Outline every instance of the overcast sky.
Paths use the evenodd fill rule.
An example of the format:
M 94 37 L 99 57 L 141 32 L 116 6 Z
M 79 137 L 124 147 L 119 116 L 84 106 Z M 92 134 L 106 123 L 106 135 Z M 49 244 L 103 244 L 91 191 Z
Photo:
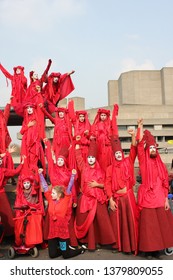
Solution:
M 53 62 L 49 73 L 54 72 L 59 72 L 63 73 L 68 72 L 74 69 L 75 73 L 72 76 L 75 88 L 70 97 L 79 96 L 85 98 L 86 109 L 105 106 L 108 104 L 107 93 L 107 84 L 109 80 L 118 79 L 121 73 L 126 71 L 143 69 L 150 70 L 154 69 L 159 70 L 166 66 L 173 66 L 173 38 L 172 34 L 173 18 L 172 14 L 173 10 L 173 1 L 169 0 L 67 0 L 0 0 L 0 62 L 12 75 L 14 66 L 20 65 L 25 67 L 25 74 L 29 82 L 29 72 L 34 69 L 39 75 L 43 72 L 47 64 L 48 59 L 51 58 Z M 2 73 L 0 73 L 0 106 L 4 106 L 10 97 L 11 87 L 6 85 L 6 80 Z

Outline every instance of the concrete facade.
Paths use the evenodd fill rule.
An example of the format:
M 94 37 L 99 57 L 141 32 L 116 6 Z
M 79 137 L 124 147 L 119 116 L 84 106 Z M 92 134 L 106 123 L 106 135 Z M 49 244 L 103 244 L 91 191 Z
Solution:
M 150 70 L 132 71 L 126 72 L 121 74 L 118 80 L 114 80 L 108 81 L 108 106 L 110 106 L 117 102 L 120 105 L 151 105 L 149 106 L 156 105 L 173 105 L 173 67 L 166 67 L 159 70 Z

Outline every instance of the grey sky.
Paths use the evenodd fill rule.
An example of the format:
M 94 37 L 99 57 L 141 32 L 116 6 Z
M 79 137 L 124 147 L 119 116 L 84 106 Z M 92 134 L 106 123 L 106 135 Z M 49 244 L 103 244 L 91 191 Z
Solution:
M 1 42 L 0 46 L 1 52 L 0 62 L 12 75 L 14 66 L 21 65 L 25 67 L 25 74 L 28 78 L 29 83 L 29 71 L 34 70 L 40 74 L 45 69 L 48 59 L 51 58 L 53 62 L 50 72 L 59 72 L 64 73 L 73 70 L 77 71 L 72 76 L 75 87 L 74 91 L 69 97 L 78 96 L 86 98 L 86 109 L 94 107 L 101 107 L 107 105 L 107 86 L 108 80 L 118 79 L 121 72 L 138 69 L 160 69 L 166 66 L 173 66 L 173 38 L 172 33 L 173 19 L 172 15 L 173 7 L 173 2 L 170 0 L 117 0 L 15 0 L 0 0 L 0 34 Z M 0 106 L 4 106 L 10 97 L 11 86 L 6 87 L 6 80 L 2 73 L 0 73 Z

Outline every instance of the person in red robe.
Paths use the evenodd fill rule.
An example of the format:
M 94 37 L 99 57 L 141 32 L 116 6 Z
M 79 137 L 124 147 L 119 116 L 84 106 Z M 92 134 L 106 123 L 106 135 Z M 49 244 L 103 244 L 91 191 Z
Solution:
M 76 111 L 75 114 L 76 116 L 74 120 L 73 118 L 73 129 L 74 127 L 73 135 L 74 142 L 77 136 L 78 138 L 78 142 L 79 140 L 80 144 L 82 155 L 85 161 L 86 161 L 88 153 L 88 150 L 90 142 L 90 135 L 91 125 L 88 118 L 88 114 L 87 111 L 83 110 L 79 110 L 81 111 Z
M 38 164 L 40 161 L 45 173 L 45 162 L 43 144 L 41 133 L 42 129 L 38 120 L 38 117 L 36 109 L 36 105 L 30 102 L 29 104 L 29 102 L 24 105 L 24 116 L 21 131 L 20 129 L 21 136 L 22 134 L 21 155 L 26 155 L 26 163 L 29 169 L 32 170 L 37 169 Z
M 5 153 L 8 148 L 12 140 L 9 133 L 7 125 L 8 125 L 8 121 L 10 113 L 11 103 L 11 102 L 12 97 L 9 102 L 6 105 L 4 111 L 0 110 L 0 153 Z
M 137 153 L 135 131 L 134 129 L 129 129 L 128 132 L 132 138 L 132 142 L 129 155 L 125 158 L 118 135 L 112 136 L 112 145 L 113 157 L 112 164 L 107 168 L 106 173 L 106 180 L 105 187 L 109 200 L 109 211 L 111 222 L 116 240 L 116 243 L 114 247 L 116 250 L 126 253 L 132 253 L 137 254 L 138 248 L 138 211 L 135 197 L 133 188 L 135 184 L 134 169 L 134 164 L 136 157 Z
M 54 72 L 49 75 L 47 80 L 47 84 L 44 86 L 43 91 L 45 107 L 47 108 L 48 112 L 52 114 L 58 106 L 59 101 L 63 99 L 69 95 L 74 89 L 75 88 L 71 78 L 71 73 L 72 75 L 75 71 L 73 69 L 72 71 L 68 73 L 62 74 L 60 72 L 56 73 Z
M 52 187 L 56 186 L 57 185 L 63 185 L 66 189 L 68 185 L 71 175 L 71 169 L 68 167 L 67 160 L 69 152 L 67 147 L 64 146 L 59 152 L 59 155 L 56 157 L 53 156 L 51 144 L 47 139 L 44 139 L 45 147 L 45 151 L 47 159 L 48 165 L 48 172 L 50 179 L 50 180 Z M 77 197 L 76 184 L 76 180 L 74 180 L 74 185 L 72 189 L 71 202 L 71 206 L 73 206 L 69 209 L 69 213 L 71 213 L 71 217 L 69 223 L 70 241 L 70 245 L 74 247 L 78 247 L 78 243 L 74 230 L 74 223 L 75 209 L 77 205 Z M 47 239 L 46 234 L 48 225 L 47 221 L 48 217 L 46 217 L 45 222 L 45 239 Z
M 27 89 L 26 97 L 26 101 L 29 101 L 33 103 L 37 104 L 41 103 L 40 100 L 38 102 L 39 97 L 38 92 L 38 87 L 40 87 L 42 91 L 43 85 L 43 84 L 47 82 L 47 78 L 48 72 L 50 68 L 52 63 L 51 59 L 49 59 L 48 62 L 47 66 L 45 70 L 41 76 L 41 78 L 39 78 L 37 73 L 34 71 L 30 71 L 30 84 L 28 88 Z
M 115 241 L 115 239 L 108 212 L 108 207 L 106 194 L 104 189 L 105 173 L 101 168 L 96 158 L 97 150 L 95 140 L 91 140 L 91 141 L 88 153 L 87 161 L 85 162 L 82 156 L 80 146 L 79 144 L 76 144 L 76 158 L 78 167 L 81 173 L 81 192 L 78 199 L 77 212 L 76 210 L 75 228 L 76 236 L 81 244 L 87 244 L 88 250 L 96 250 L 97 245 L 112 245 Z
M 157 149 L 157 145 L 154 137 L 149 130 L 145 130 L 143 133 L 143 121 L 141 118 L 138 122 L 138 126 L 140 127 L 139 142 L 137 146 L 137 150 L 140 170 L 142 178 L 142 182 L 138 190 L 138 204 L 140 209 L 139 226 L 139 251 L 145 253 L 148 258 L 160 258 L 160 251 L 166 248 L 173 247 L 173 214 L 171 213 L 170 206 L 168 201 L 169 183 L 168 176 L 168 172 L 165 165 L 162 160 L 159 154 Z
M 38 171 L 35 173 L 27 169 L 23 168 L 19 176 L 16 191 L 16 197 L 14 205 L 15 213 L 14 223 L 15 237 L 15 245 L 19 247 L 22 243 L 21 234 L 23 231 L 23 223 L 27 212 L 28 214 L 27 218 L 28 222 L 26 227 L 25 238 L 25 246 L 32 246 L 37 244 L 41 244 L 43 241 L 43 225 L 44 207 L 41 188 L 40 185 L 40 180 L 38 175 Z
M 12 74 L 10 74 L 0 63 L 0 69 L 2 72 L 6 77 L 6 78 L 11 80 L 12 88 L 11 96 L 13 97 L 12 101 L 12 105 L 16 113 L 20 115 L 20 108 L 24 99 L 26 95 L 27 87 L 27 79 L 24 74 L 24 67 L 22 66 L 17 66 L 13 68 L 14 72 L 13 76 Z
M 40 107 L 45 115 L 46 115 L 55 126 L 54 127 L 54 132 L 52 145 L 54 153 L 55 153 L 55 157 L 57 157 L 61 148 L 65 146 L 65 147 L 69 148 L 72 142 L 72 126 L 69 117 L 68 113 L 68 109 L 61 107 L 57 107 L 55 112 L 56 114 L 54 118 L 50 113 L 49 115 L 48 111 L 44 108 L 43 104 L 40 104 Z
M 2 219 L 2 222 L 4 226 L 4 235 L 7 236 L 12 236 L 14 233 L 14 223 L 13 219 L 14 215 L 8 199 L 7 195 L 5 191 L 5 187 L 8 180 L 10 178 L 20 173 L 24 163 L 24 157 L 22 157 L 22 160 L 20 165 L 15 169 L 11 169 L 4 167 L 3 157 L 0 157 L 0 215 Z
M 91 127 L 91 139 L 94 138 L 96 139 L 98 147 L 98 161 L 101 167 L 105 172 L 106 170 L 106 168 L 111 164 L 112 156 L 111 144 L 110 139 L 112 132 L 110 114 L 110 110 L 107 110 L 103 108 L 98 109 L 98 110 L 93 123 Z
M 4 167 L 11 169 L 14 169 L 14 165 L 12 156 L 11 155 L 15 150 L 15 146 L 14 144 L 11 148 L 10 145 L 12 140 L 7 127 L 10 114 L 11 105 L 11 101 L 13 98 L 12 96 L 9 101 L 6 105 L 4 111 L 0 110 L 0 154 L 3 155 L 3 159 Z M 12 176 L 11 181 L 12 179 L 12 184 L 15 185 L 15 180 Z
M 71 196 L 71 190 L 74 184 L 74 178 L 77 170 L 72 170 L 72 172 L 67 188 L 63 188 L 65 187 L 61 185 L 54 186 L 50 190 L 45 179 L 43 175 L 39 169 L 40 178 L 44 194 L 48 202 L 49 223 L 48 242 L 48 250 L 50 258 L 55 258 L 61 256 L 65 259 L 71 258 L 85 252 L 85 250 L 82 247 L 75 249 L 70 248 L 69 239 L 70 235 L 69 230 L 69 223 L 71 216 L 70 212 Z
M 37 120 L 39 124 L 40 128 L 40 136 L 42 139 L 42 140 L 46 137 L 45 134 L 45 128 L 44 126 L 45 118 L 44 114 L 41 109 L 39 105 L 43 103 L 43 84 L 47 82 L 47 78 L 48 72 L 50 68 L 52 63 L 51 59 L 49 59 L 48 62 L 47 66 L 45 70 L 41 76 L 41 78 L 39 78 L 37 73 L 34 71 L 30 71 L 30 84 L 27 90 L 25 99 L 23 100 L 23 104 L 30 103 L 35 104 L 35 109 L 37 112 Z M 22 114 L 23 116 L 23 111 Z

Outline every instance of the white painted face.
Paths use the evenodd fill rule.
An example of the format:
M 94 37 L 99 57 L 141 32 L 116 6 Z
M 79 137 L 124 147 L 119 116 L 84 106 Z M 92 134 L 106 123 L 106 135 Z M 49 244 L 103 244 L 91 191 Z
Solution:
M 85 116 L 82 114 L 80 114 L 79 117 L 79 121 L 83 123 L 85 120 Z
M 19 75 L 21 73 L 21 69 L 17 68 L 16 70 L 16 74 Z
M 151 145 L 150 147 L 149 145 L 149 150 L 150 156 L 151 158 L 155 158 L 157 155 L 156 150 L 156 146 L 155 145 Z
M 54 77 L 53 80 L 54 83 L 57 83 L 59 78 L 58 77 Z
M 60 167 L 64 165 L 65 163 L 63 158 L 62 157 L 58 157 L 57 161 L 57 165 Z
M 95 164 L 96 160 L 97 159 L 93 156 L 88 156 L 87 158 L 88 164 L 92 166 L 93 165 Z
M 59 196 L 58 195 L 58 194 L 55 189 L 52 189 L 51 196 L 53 200 L 57 200 Z
M 38 74 L 35 72 L 33 72 L 32 78 L 34 79 L 32 80 L 37 80 L 38 78 Z
M 33 114 L 33 107 L 29 106 L 27 107 L 27 111 L 29 115 Z
M 100 119 L 101 121 L 105 121 L 107 119 L 107 115 L 105 113 L 101 113 L 100 115 Z
M 63 119 L 64 117 L 64 112 L 62 111 L 60 111 L 58 115 L 59 115 L 59 118 Z
M 115 158 L 117 161 L 121 161 L 122 159 L 122 151 L 116 151 L 115 154 Z
M 25 190 L 26 190 L 30 189 L 31 185 L 31 184 L 29 180 L 25 180 L 23 183 L 23 186 Z

